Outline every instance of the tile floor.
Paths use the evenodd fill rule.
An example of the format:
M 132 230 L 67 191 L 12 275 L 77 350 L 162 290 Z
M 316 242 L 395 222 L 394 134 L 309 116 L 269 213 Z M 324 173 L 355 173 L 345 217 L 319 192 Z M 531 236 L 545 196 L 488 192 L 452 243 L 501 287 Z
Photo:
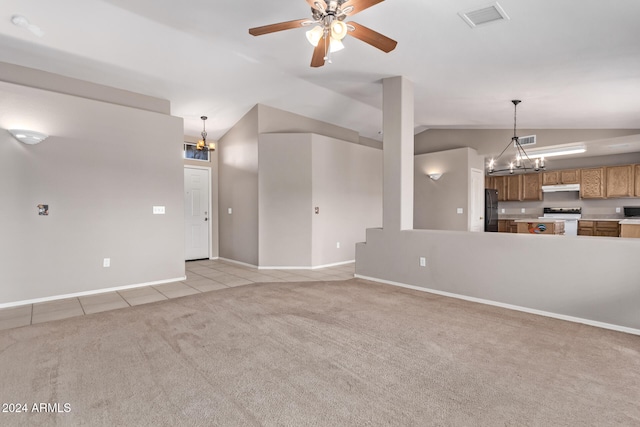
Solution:
M 0 330 L 7 329 L 56 320 L 117 309 L 200 293 L 260 282 L 287 282 L 345 280 L 353 277 L 355 263 L 313 270 L 263 270 L 221 260 L 204 260 L 185 263 L 187 279 L 183 281 L 79 297 L 8 308 L 0 309 Z

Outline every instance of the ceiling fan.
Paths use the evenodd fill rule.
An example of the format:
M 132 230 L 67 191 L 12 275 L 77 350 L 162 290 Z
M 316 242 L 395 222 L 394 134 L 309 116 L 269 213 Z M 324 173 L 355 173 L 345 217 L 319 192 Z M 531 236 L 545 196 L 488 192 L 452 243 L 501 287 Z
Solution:
M 315 46 L 311 62 L 311 67 L 319 67 L 324 65 L 325 61 L 331 63 L 330 53 L 342 49 L 342 39 L 348 34 L 387 53 L 396 48 L 397 42 L 379 33 L 352 21 L 345 23 L 345 19 L 385 0 L 306 0 L 311 7 L 312 19 L 301 19 L 283 22 L 249 29 L 250 34 L 257 36 L 285 30 L 311 26 L 316 26 L 307 32 L 307 38 L 311 44 Z

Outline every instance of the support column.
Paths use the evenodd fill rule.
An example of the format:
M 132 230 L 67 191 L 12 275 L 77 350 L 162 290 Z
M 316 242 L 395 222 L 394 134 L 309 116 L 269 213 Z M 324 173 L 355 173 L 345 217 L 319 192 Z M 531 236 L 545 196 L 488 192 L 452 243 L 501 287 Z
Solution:
M 383 229 L 391 231 L 409 230 L 413 228 L 413 208 L 414 190 L 413 186 L 414 172 L 414 108 L 413 83 L 401 76 L 383 79 L 383 160 L 384 167 L 383 190 Z

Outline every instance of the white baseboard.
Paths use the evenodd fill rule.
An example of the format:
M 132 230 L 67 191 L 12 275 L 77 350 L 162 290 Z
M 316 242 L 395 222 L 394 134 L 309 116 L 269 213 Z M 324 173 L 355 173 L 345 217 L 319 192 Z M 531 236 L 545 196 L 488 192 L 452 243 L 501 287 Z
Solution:
M 0 303 L 0 309 L 37 303 L 53 301 L 63 299 L 100 294 L 117 291 L 137 288 L 156 285 L 181 281 L 186 280 L 186 276 L 184 276 L 179 278 L 169 279 L 130 285 L 108 288 L 104 288 L 96 290 L 86 291 L 68 294 L 57 295 L 48 297 L 39 298 L 6 303 Z
M 640 335 L 640 329 L 636 329 L 618 325 L 565 315 L 545 311 L 514 305 L 473 297 L 427 288 L 371 277 L 355 274 L 354 277 L 372 281 L 401 287 L 425 292 L 468 301 L 499 307 L 532 314 L 563 320 L 587 325 L 636 335 Z
M 224 261 L 253 268 L 258 268 L 258 266 L 243 262 L 231 259 L 224 258 L 222 257 L 218 257 L 218 260 Z
M 284 270 L 291 270 L 295 269 L 300 270 L 312 270 L 331 267 L 343 265 L 350 264 L 355 262 L 355 260 L 350 260 L 334 263 L 315 266 L 259 266 L 258 269 L 271 270 L 275 269 Z
M 336 266 L 354 263 L 356 261 L 354 260 L 343 261 L 335 263 L 316 266 L 258 266 L 234 260 L 221 257 L 217 259 L 224 261 L 262 270 L 311 270 Z

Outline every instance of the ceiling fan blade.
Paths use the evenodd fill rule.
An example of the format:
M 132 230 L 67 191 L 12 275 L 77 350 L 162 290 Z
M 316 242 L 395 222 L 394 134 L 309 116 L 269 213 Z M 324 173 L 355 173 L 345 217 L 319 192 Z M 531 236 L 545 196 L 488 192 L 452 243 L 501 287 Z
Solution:
M 300 20 L 295 20 L 278 23 L 249 29 L 249 34 L 256 36 L 267 34 L 280 31 L 292 29 L 301 27 L 306 22 L 313 23 L 313 21 L 306 19 L 298 19 Z
M 395 49 L 397 42 L 375 31 L 354 22 L 350 22 L 346 25 L 353 27 L 353 30 L 349 29 L 349 35 L 359 39 L 387 53 Z
M 348 16 L 352 16 L 370 7 L 382 2 L 383 0 L 349 0 L 341 6 L 342 10 L 346 9 L 346 8 L 350 6 L 353 8 L 348 12 L 344 14 Z
M 325 63 L 325 44 L 322 38 L 314 50 L 311 62 L 311 67 L 322 67 Z
M 313 9 L 323 12 L 327 9 L 327 5 L 325 1 L 323 0 L 306 0 L 307 2 L 311 7 Z

